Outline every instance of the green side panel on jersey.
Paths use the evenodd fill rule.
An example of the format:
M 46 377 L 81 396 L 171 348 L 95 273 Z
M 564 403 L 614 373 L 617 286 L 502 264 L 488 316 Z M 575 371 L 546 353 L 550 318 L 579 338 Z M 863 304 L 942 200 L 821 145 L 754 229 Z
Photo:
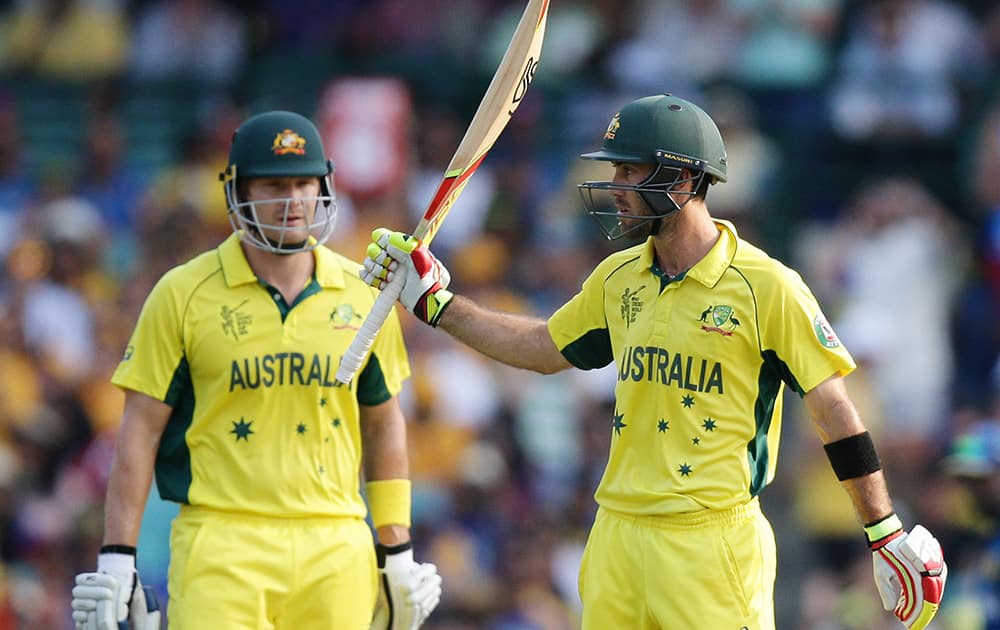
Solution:
M 602 368 L 613 361 L 609 330 L 605 328 L 591 330 L 562 349 L 562 353 L 567 360 L 577 368 L 586 370 Z
M 358 379 L 357 399 L 360 404 L 371 406 L 383 403 L 393 396 L 388 388 L 377 356 L 373 354 Z
M 191 455 L 185 437 L 193 419 L 195 404 L 194 390 L 190 375 L 190 369 L 186 358 L 182 358 L 174 374 L 164 402 L 173 407 L 161 440 L 157 454 L 155 468 L 155 477 L 159 493 L 162 499 L 187 504 L 189 490 L 192 482 Z
M 774 351 L 767 350 L 763 354 L 764 359 L 758 378 L 758 395 L 754 405 L 755 431 L 753 439 L 748 443 L 747 447 L 751 478 L 749 491 L 752 496 L 758 496 L 767 483 L 768 466 L 770 455 L 767 440 L 777 398 L 783 379 L 791 377 L 787 366 Z

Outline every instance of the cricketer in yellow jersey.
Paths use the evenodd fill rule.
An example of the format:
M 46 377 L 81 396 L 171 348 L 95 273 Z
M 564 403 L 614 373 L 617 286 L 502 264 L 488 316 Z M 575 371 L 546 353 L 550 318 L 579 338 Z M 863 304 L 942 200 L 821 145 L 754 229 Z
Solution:
M 380 289 L 396 272 L 407 275 L 400 301 L 422 321 L 441 328 L 472 348 L 510 365 L 549 374 L 571 367 L 594 369 L 615 362 L 618 374 L 609 461 L 595 495 L 599 508 L 582 561 L 579 580 L 585 629 L 774 629 L 775 540 L 756 498 L 775 474 L 783 386 L 802 395 L 835 472 L 851 498 L 872 549 L 874 576 L 884 605 L 908 628 L 925 628 L 937 611 L 948 572 L 937 540 L 920 524 L 907 532 L 894 511 L 874 445 L 846 392 L 843 378 L 856 367 L 799 275 L 738 236 L 732 225 L 711 218 L 706 201 L 708 186 L 727 179 L 726 151 L 716 124 L 699 106 L 669 94 L 632 101 L 611 118 L 601 149 L 581 157 L 610 162 L 615 174 L 610 181 L 579 184 L 585 204 L 609 239 L 628 234 L 645 238 L 644 243 L 608 256 L 585 280 L 581 291 L 546 320 L 492 311 L 447 290 L 450 275 L 432 253 L 406 234 L 375 230 L 361 277 Z
M 79 575 L 72 595 L 77 629 L 115 628 L 126 620 L 136 629 L 159 628 L 158 613 L 149 614 L 135 567 L 135 547 L 146 498 L 154 475 L 161 497 L 182 504 L 171 530 L 168 615 L 171 627 L 189 629 L 418 628 L 440 600 L 441 583 L 434 564 L 414 562 L 409 538 L 410 502 L 405 424 L 397 396 L 410 371 L 398 319 L 390 316 L 355 384 L 336 388 L 334 376 L 339 360 L 374 301 L 375 292 L 358 278 L 359 266 L 322 245 L 333 229 L 336 212 L 330 163 L 314 124 L 296 113 L 272 111 L 249 118 L 234 134 L 224 185 L 234 234 L 217 247 L 166 273 L 150 293 L 113 381 L 127 393 L 107 494 L 104 540 L 96 572 Z M 379 542 L 376 546 L 365 516 L 370 511 Z M 361 496 L 361 471 L 365 474 L 368 508 Z

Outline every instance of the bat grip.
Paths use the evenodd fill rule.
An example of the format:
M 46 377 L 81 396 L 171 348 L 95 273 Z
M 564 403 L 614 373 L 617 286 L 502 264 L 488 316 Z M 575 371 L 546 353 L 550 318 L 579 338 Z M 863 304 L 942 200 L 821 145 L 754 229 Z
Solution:
M 402 291 L 405 280 L 405 273 L 396 273 L 377 297 L 374 304 L 341 360 L 336 376 L 336 381 L 340 384 L 349 384 L 359 370 L 364 359 L 367 355 L 380 329 L 394 307 Z

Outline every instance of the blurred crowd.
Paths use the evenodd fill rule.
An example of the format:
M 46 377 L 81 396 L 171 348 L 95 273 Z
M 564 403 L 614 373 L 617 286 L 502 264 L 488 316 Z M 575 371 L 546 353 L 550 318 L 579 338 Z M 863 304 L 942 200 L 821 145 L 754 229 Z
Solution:
M 637 96 L 667 91 L 701 103 L 720 125 L 728 149 L 731 181 L 708 191 L 709 209 L 803 274 L 861 367 L 847 382 L 876 440 L 898 509 L 907 525 L 923 522 L 941 539 L 952 573 L 937 629 L 978 630 L 998 599 L 997 502 L 986 501 L 974 480 L 1000 474 L 1000 437 L 978 438 L 978 468 L 947 466 L 973 433 L 1000 423 L 1000 6 L 990 0 L 552 0 L 542 60 L 528 96 L 454 208 L 434 247 L 451 270 L 455 289 L 505 309 L 546 316 L 576 291 L 583 277 L 611 248 L 584 212 L 573 184 L 606 176 L 575 155 L 596 146 L 615 108 Z M 524 2 L 505 0 L 9 0 L 0 6 L 0 628 L 71 628 L 69 593 L 74 573 L 93 569 L 101 532 L 104 491 L 123 395 L 108 383 L 148 290 L 163 271 L 220 241 L 230 231 L 219 175 L 237 122 L 263 109 L 293 109 L 318 121 L 337 166 L 338 226 L 330 245 L 357 259 L 374 225 L 411 228 L 429 200 L 521 16 Z M 570 372 L 544 377 L 494 364 L 404 316 L 414 375 L 403 395 L 409 422 L 417 555 L 437 563 L 444 578 L 444 600 L 426 627 L 435 630 L 564 630 L 577 626 L 576 574 L 609 441 L 614 371 Z M 881 611 L 861 530 L 797 398 L 789 397 L 777 479 L 762 497 L 778 536 L 777 627 L 817 630 L 881 630 L 897 623 Z M 166 595 L 167 533 L 174 508 L 152 492 L 138 552 L 141 577 Z

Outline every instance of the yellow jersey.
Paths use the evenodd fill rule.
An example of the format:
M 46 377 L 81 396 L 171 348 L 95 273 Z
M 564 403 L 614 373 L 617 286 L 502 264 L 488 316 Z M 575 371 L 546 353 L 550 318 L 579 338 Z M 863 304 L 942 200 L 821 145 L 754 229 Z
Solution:
M 786 384 L 802 395 L 834 374 L 849 374 L 856 365 L 833 331 L 810 290 L 798 274 L 739 237 L 729 222 L 715 221 L 721 235 L 708 254 L 684 274 L 671 280 L 656 267 L 652 240 L 606 257 L 585 281 L 580 292 L 550 317 L 547 327 L 557 347 L 574 366 L 588 370 L 616 362 L 617 378 L 609 460 L 595 497 L 601 506 L 627 514 L 646 515 L 687 513 L 705 509 L 726 509 L 747 502 L 774 478 L 780 431 L 783 388 Z
M 162 400 L 173 408 L 156 456 L 155 479 L 162 499 L 222 510 L 280 517 L 331 516 L 365 517 L 366 508 L 358 489 L 362 454 L 359 405 L 377 405 L 396 395 L 410 372 L 398 317 L 391 313 L 361 371 L 350 386 L 334 387 L 336 369 L 354 334 L 373 304 L 377 293 L 357 276 L 358 265 L 322 246 L 313 250 L 316 272 L 293 304 L 286 304 L 281 294 L 256 277 L 244 256 L 238 235 L 234 234 L 219 246 L 166 273 L 147 297 L 123 359 L 111 379 L 114 384 Z

